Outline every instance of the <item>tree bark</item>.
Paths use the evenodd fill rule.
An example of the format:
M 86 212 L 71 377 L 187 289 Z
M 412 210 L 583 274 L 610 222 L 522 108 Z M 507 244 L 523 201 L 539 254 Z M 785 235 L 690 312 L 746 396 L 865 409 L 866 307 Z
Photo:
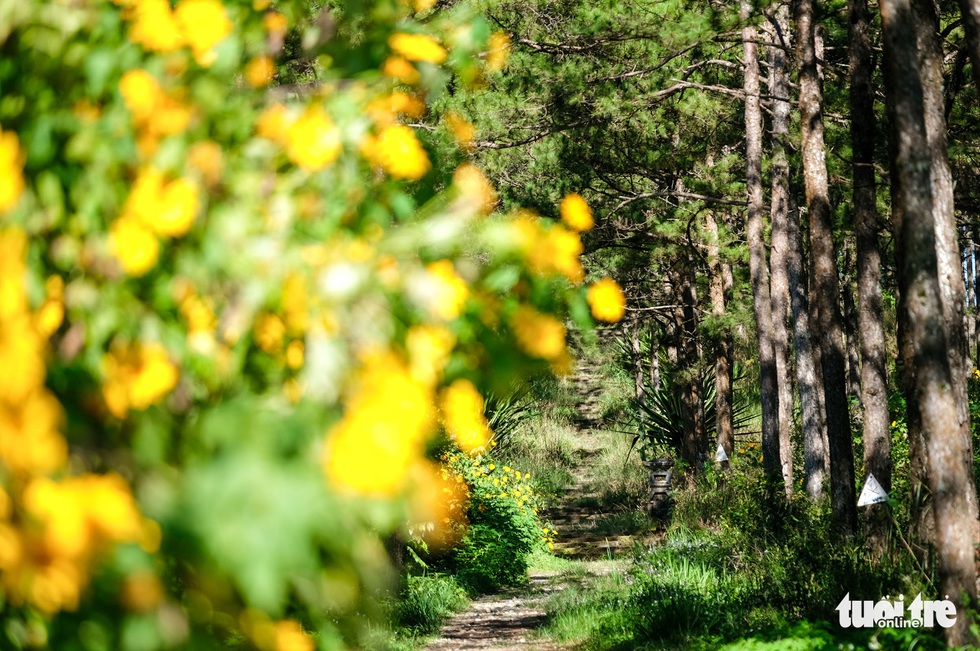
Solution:
M 907 371 L 914 369 L 914 380 L 908 387 L 907 401 L 916 405 L 926 448 L 927 484 L 933 499 L 938 566 L 942 592 L 957 605 L 956 625 L 946 630 L 947 642 L 952 647 L 976 642 L 970 630 L 972 619 L 963 607 L 965 598 L 975 602 L 977 594 L 971 526 L 963 526 L 975 517 L 968 495 L 976 491 L 964 461 L 969 446 L 961 431 L 959 409 L 948 352 L 937 249 L 936 222 L 931 168 L 934 158 L 926 124 L 923 80 L 915 47 L 917 17 L 911 0 L 881 0 L 892 164 L 893 206 L 900 294 L 899 318 L 904 324 L 903 363 Z
M 793 428 L 793 390 L 790 372 L 790 347 L 787 323 L 790 307 L 788 268 L 789 249 L 788 226 L 790 208 L 789 201 L 789 161 L 786 153 L 790 119 L 788 50 L 790 45 L 789 30 L 789 9 L 787 4 L 781 3 L 775 7 L 775 15 L 771 18 L 767 35 L 772 47 L 767 48 L 769 59 L 769 76 L 768 83 L 772 106 L 771 202 L 772 246 L 770 255 L 773 340 L 778 392 L 778 430 L 781 472 L 787 495 L 791 495 L 793 490 L 793 477 L 791 433 Z
M 777 374 L 773 339 L 769 273 L 765 251 L 764 228 L 764 201 L 762 181 L 762 150 L 763 124 L 760 100 L 760 78 L 757 46 L 759 30 L 751 23 L 752 7 L 748 0 L 741 0 L 741 16 L 743 21 L 744 75 L 746 138 L 747 234 L 749 253 L 750 279 L 752 287 L 759 353 L 762 420 L 762 440 L 764 473 L 775 484 L 782 478 L 779 442 L 779 406 Z
M 874 476 L 886 491 L 890 491 L 892 469 L 887 384 L 886 351 L 880 278 L 881 258 L 878 244 L 880 221 L 876 205 L 876 183 L 874 167 L 875 125 L 872 51 L 868 31 L 870 17 L 867 0 L 849 0 L 849 67 L 852 155 L 853 205 L 856 242 L 861 368 L 861 400 L 865 473 Z M 887 504 L 869 505 L 864 518 L 864 533 L 870 547 L 878 556 L 886 550 L 891 528 Z
M 802 153 L 810 229 L 811 271 L 816 289 L 812 305 L 813 322 L 821 350 L 825 406 L 830 457 L 831 503 L 835 522 L 840 530 L 848 533 L 856 531 L 856 506 L 852 447 L 845 381 L 845 367 L 839 299 L 838 273 L 834 249 L 826 167 L 822 107 L 823 100 L 815 49 L 815 25 L 812 0 L 796 0 L 797 48 L 800 85 L 800 106 L 802 126 Z
M 916 19 L 919 71 L 922 88 L 925 128 L 931 159 L 931 185 L 936 244 L 937 269 L 940 291 L 940 298 L 954 398 L 956 402 L 960 436 L 965 443 L 963 466 L 973 482 L 973 454 L 969 420 L 967 381 L 973 369 L 966 339 L 965 290 L 954 208 L 953 181 L 947 151 L 945 104 L 943 93 L 943 53 L 938 33 L 939 19 L 932 0 L 913 0 L 913 9 Z M 971 516 L 968 520 L 974 544 L 980 543 L 980 524 L 975 490 L 966 495 L 970 501 Z
M 732 401 L 732 343 L 727 328 L 719 328 L 715 349 L 715 382 L 716 444 L 722 448 L 729 459 L 733 457 L 734 443 L 734 435 Z M 706 215 L 706 228 L 708 236 L 707 252 L 710 283 L 709 288 L 713 316 L 720 320 L 725 316 L 725 286 L 723 268 L 720 253 L 718 225 L 712 212 L 708 211 Z M 730 468 L 730 461 L 722 462 L 721 467 L 726 470 Z
M 812 344 L 807 293 L 807 278 L 804 272 L 802 241 L 797 214 L 795 209 L 788 222 L 789 229 L 790 255 L 788 262 L 792 317 L 796 363 L 797 384 L 800 396 L 804 455 L 804 485 L 812 500 L 822 499 L 829 466 L 828 461 L 825 415 L 822 398 L 823 394 L 822 376 L 817 355 L 818 349 Z
M 980 88 L 980 0 L 959 0 L 963 22 L 967 38 L 967 45 L 972 66 L 975 82 L 978 88 Z

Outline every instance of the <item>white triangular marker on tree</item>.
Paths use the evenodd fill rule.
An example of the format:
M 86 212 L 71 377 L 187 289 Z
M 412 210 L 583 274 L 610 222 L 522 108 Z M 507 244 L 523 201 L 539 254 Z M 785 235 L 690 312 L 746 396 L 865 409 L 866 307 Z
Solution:
M 729 458 L 726 453 L 722 445 L 723 444 L 719 444 L 716 451 L 715 460 L 717 462 L 722 462 L 729 461 Z
M 888 495 L 873 475 L 869 474 L 859 498 L 857 506 L 859 507 L 888 501 Z

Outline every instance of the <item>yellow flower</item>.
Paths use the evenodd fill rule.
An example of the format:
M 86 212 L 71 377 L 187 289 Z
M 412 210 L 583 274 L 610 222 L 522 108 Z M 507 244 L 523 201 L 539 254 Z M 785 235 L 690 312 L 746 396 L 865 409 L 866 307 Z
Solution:
M 126 13 L 130 21 L 129 36 L 132 41 L 149 51 L 162 53 L 174 51 L 183 46 L 183 39 L 177 22 L 168 0 L 136 0 L 133 7 Z
M 578 232 L 589 231 L 594 225 L 594 220 L 587 202 L 578 193 L 570 193 L 564 197 L 560 205 L 560 212 L 563 222 L 573 230 Z
M 297 370 L 302 367 L 304 360 L 304 344 L 302 340 L 293 340 L 288 344 L 286 352 L 286 363 L 289 368 L 293 370 Z
M 341 153 L 340 133 L 329 117 L 321 107 L 310 107 L 304 115 L 286 129 L 286 146 L 288 158 L 296 165 L 309 171 L 321 170 L 335 161 Z
M 429 325 L 418 325 L 410 328 L 406 336 L 406 349 L 409 356 L 411 372 L 414 377 L 428 385 L 434 385 L 440 378 L 456 340 L 455 335 L 445 327 Z
M 581 240 L 578 234 L 559 225 L 553 226 L 547 229 L 543 228 L 539 219 L 531 214 L 521 212 L 512 223 L 514 239 L 526 258 L 532 271 L 538 274 L 547 276 L 560 273 L 574 283 L 580 283 L 584 278 L 584 272 L 579 257 L 583 250 Z
M 0 457 L 9 471 L 25 475 L 32 475 L 52 472 L 63 468 L 67 462 L 67 445 L 61 434 L 61 428 L 64 418 L 62 407 L 56 398 L 41 386 L 16 403 L 0 403 Z
M 154 168 L 144 168 L 140 172 L 134 184 L 133 189 L 124 206 L 122 220 L 131 219 L 138 222 L 155 233 L 167 237 L 178 237 L 186 234 L 194 220 L 198 207 L 198 189 L 193 183 L 185 179 L 177 179 L 165 184 L 163 174 Z
M 274 314 L 265 313 L 258 316 L 255 322 L 255 340 L 260 349 L 269 354 L 276 354 L 281 350 L 284 337 L 286 333 L 286 325 L 280 317 Z
M 517 310 L 512 319 L 511 323 L 518 346 L 529 355 L 551 361 L 559 359 L 565 352 L 565 343 L 566 331 L 564 325 L 554 316 L 543 314 L 528 306 L 521 306 Z
M 135 68 L 124 73 L 120 80 L 119 86 L 122 97 L 127 108 L 138 122 L 144 122 L 149 119 L 162 102 L 164 97 L 164 93 L 155 77 L 145 70 Z
M 597 320 L 613 323 L 617 322 L 623 317 L 625 310 L 625 298 L 622 290 L 613 278 L 605 278 L 591 285 L 587 292 L 587 300 L 590 306 L 592 314 Z
M 193 143 L 188 152 L 188 163 L 190 167 L 198 171 L 207 185 L 212 186 L 217 185 L 221 179 L 224 167 L 223 155 L 221 147 L 218 143 L 208 140 Z
M 314 641 L 309 635 L 305 633 L 299 623 L 293 620 L 278 621 L 275 625 L 275 642 L 274 651 L 314 651 L 315 647 Z
M 299 336 L 307 331 L 309 320 L 309 311 L 307 303 L 307 292 L 306 283 L 303 277 L 292 272 L 287 277 L 284 285 L 281 304 L 284 319 L 288 332 L 294 336 Z
M 502 32 L 495 32 L 490 37 L 488 43 L 488 51 L 486 57 L 486 67 L 489 72 L 497 72 L 503 69 L 506 64 L 509 55 L 510 45 L 510 40 L 506 33 Z
M 441 63 L 446 59 L 447 51 L 431 37 L 425 35 L 397 32 L 390 36 L 388 42 L 393 52 L 410 61 L 422 61 L 437 64 Z
M 285 34 L 288 27 L 288 23 L 286 18 L 283 14 L 273 11 L 266 14 L 263 18 L 263 26 L 270 34 L 280 36 Z
M 159 243 L 154 233 L 141 223 L 131 218 L 122 218 L 116 220 L 110 228 L 109 239 L 110 250 L 127 274 L 135 276 L 142 276 L 156 264 L 159 254 Z
M 391 56 L 383 62 L 382 69 L 383 74 L 397 80 L 409 85 L 417 83 L 420 78 L 420 74 L 410 62 L 399 56 Z
M 498 200 L 496 190 L 477 166 L 471 163 L 462 163 L 453 174 L 453 184 L 458 190 L 463 200 L 474 209 L 481 213 L 491 213 Z
M 419 12 L 423 12 L 428 10 L 432 8 L 436 4 L 437 0 L 412 0 L 411 2 L 413 10 Z
M 284 145 L 287 143 L 287 133 L 290 121 L 287 108 L 281 104 L 273 104 L 264 110 L 256 122 L 256 132 L 258 136 L 278 143 Z
M 195 58 L 199 64 L 206 67 L 211 65 L 217 57 L 212 48 L 232 32 L 232 25 L 220 0 L 181 0 L 174 13 L 184 39 L 191 48 Z
M 468 453 L 484 447 L 492 435 L 484 414 L 485 403 L 483 398 L 471 382 L 464 379 L 458 379 L 442 392 L 440 403 L 444 424 L 447 431 L 462 449 Z
M 158 343 L 141 344 L 137 343 L 126 346 L 117 346 L 108 354 L 103 357 L 102 369 L 105 380 L 102 391 L 108 410 L 118 418 L 124 418 L 130 409 L 142 410 L 159 401 L 177 385 L 178 371 L 169 358 L 166 349 Z
M 272 82 L 275 72 L 275 66 L 272 58 L 266 55 L 261 55 L 251 59 L 246 66 L 245 71 L 245 78 L 247 83 L 254 88 L 261 88 L 267 86 Z
M 412 465 L 422 457 L 424 441 L 430 430 L 433 417 L 433 399 L 431 387 L 413 377 L 407 365 L 401 358 L 390 352 L 376 352 L 366 355 L 345 405 L 345 415 L 328 433 L 324 459 L 325 472 L 332 482 L 343 490 L 368 495 L 394 495 L 404 488 L 407 475 Z
M 469 121 L 457 113 L 453 112 L 448 112 L 445 117 L 446 125 L 456 141 L 462 148 L 467 149 L 472 148 L 475 135 L 475 128 Z
M 27 244 L 27 238 L 24 232 L 18 228 L 0 229 L 0 320 L 14 317 L 19 318 L 26 314 L 28 307 L 28 303 L 25 288 Z
M 11 209 L 17 204 L 25 186 L 23 175 L 23 157 L 16 134 L 12 132 L 4 132 L 0 129 L 0 214 Z
M 448 260 L 440 260 L 427 265 L 426 270 L 432 281 L 428 303 L 429 311 L 439 319 L 452 320 L 459 316 L 469 295 L 469 290 L 464 280 L 456 274 L 452 262 Z
M 415 180 L 422 178 L 430 169 L 430 162 L 424 149 L 417 139 L 412 129 L 404 125 L 394 125 L 384 128 L 377 138 L 375 144 L 378 163 L 387 173 L 396 178 Z

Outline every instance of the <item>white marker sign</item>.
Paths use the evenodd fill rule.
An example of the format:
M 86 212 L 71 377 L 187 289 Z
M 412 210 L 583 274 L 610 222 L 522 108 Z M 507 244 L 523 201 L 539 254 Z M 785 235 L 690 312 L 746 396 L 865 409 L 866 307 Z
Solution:
M 888 501 L 888 495 L 877 480 L 874 478 L 873 474 L 869 474 L 866 482 L 860 495 L 857 506 L 859 507 Z
M 722 445 L 720 443 L 717 448 L 715 457 L 715 461 L 720 463 L 721 462 L 729 461 L 729 458 L 726 453 Z

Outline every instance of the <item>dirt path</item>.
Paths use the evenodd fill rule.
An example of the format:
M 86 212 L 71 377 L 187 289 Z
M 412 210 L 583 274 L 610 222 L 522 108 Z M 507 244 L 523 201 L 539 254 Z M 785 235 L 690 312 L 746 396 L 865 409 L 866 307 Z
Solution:
M 500 594 L 481 597 L 472 603 L 470 609 L 451 618 L 443 628 L 438 639 L 434 640 L 426 647 L 426 651 L 475 651 L 489 649 L 500 651 L 558 651 L 564 648 L 534 635 L 535 630 L 543 624 L 546 616 L 543 606 L 549 595 L 561 589 L 563 585 L 555 572 L 532 572 L 528 587 L 511 590 Z

